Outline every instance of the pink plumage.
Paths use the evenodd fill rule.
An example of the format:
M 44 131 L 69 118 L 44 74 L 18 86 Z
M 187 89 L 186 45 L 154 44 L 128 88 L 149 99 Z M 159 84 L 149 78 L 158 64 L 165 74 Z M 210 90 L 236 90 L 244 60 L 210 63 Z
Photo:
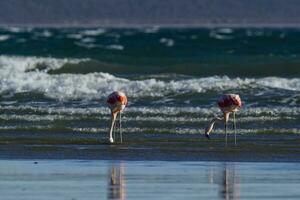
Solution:
M 116 92 L 111 93 L 108 97 L 106 102 L 109 107 L 113 113 L 122 111 L 125 107 L 127 104 L 127 99 L 126 95 L 122 92 L 118 91 L 114 91 Z
M 225 94 L 219 99 L 217 103 L 218 103 L 219 108 L 224 112 L 234 112 L 241 108 L 242 104 L 241 100 L 239 96 L 240 95 L 234 94 Z

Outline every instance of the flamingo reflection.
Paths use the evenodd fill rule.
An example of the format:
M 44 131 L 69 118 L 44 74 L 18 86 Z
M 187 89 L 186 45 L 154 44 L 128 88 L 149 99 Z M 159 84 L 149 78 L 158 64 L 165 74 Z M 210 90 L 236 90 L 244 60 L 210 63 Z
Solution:
M 235 174 L 235 171 L 234 166 L 229 166 L 226 164 L 225 164 L 221 175 L 222 179 L 220 183 L 220 195 L 221 199 L 228 200 L 235 200 L 240 199 L 239 190 L 239 185 L 238 180 Z
M 108 190 L 108 199 L 111 200 L 117 200 L 115 199 L 121 200 L 125 200 L 126 198 L 126 183 L 124 173 L 124 167 L 121 162 L 120 164 L 114 165 L 110 167 L 109 172 Z

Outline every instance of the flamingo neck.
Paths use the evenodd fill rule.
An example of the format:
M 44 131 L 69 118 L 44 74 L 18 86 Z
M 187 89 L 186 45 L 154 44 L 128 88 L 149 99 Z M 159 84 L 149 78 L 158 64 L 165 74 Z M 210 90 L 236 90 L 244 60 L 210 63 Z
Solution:
M 224 112 L 224 121 L 226 124 L 229 120 L 229 118 L 230 112 Z
M 214 125 L 216 121 L 223 121 L 223 119 L 218 117 L 215 117 L 215 119 L 214 117 L 206 128 L 205 131 L 205 135 L 207 135 L 207 138 L 208 136 L 213 129 Z

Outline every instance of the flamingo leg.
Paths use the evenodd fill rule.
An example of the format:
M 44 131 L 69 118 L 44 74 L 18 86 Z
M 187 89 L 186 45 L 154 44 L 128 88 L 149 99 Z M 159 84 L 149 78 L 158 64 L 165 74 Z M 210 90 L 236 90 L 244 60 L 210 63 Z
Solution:
M 119 128 L 120 134 L 120 138 L 121 144 L 123 140 L 122 137 L 122 132 L 121 119 L 121 111 L 119 114 Z
M 227 122 L 226 120 L 224 124 L 225 134 L 225 145 L 227 148 Z
M 224 124 L 225 128 L 224 126 L 225 132 L 225 144 L 227 148 L 227 125 L 229 118 L 230 113 L 228 112 L 224 112 Z
M 235 147 L 237 145 L 236 138 L 237 131 L 236 130 L 236 125 L 235 112 L 233 112 L 233 119 L 234 127 L 235 141 Z
M 114 126 L 117 114 L 118 113 L 113 113 L 112 111 L 111 116 L 111 121 L 109 133 L 109 139 L 110 143 L 113 143 L 114 142 L 113 133 Z
M 114 123 L 113 130 L 113 139 L 117 138 L 115 137 L 115 133 L 116 125 L 118 123 Z

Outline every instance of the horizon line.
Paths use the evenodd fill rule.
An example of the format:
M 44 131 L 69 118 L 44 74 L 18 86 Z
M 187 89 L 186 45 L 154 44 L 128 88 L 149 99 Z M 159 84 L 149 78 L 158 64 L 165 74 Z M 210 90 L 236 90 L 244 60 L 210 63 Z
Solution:
M 119 23 L 121 24 L 116 23 L 108 24 L 92 23 L 88 24 L 74 23 L 21 23 L 23 24 L 15 23 L 0 23 L 1 28 L 9 27 L 32 28 L 300 28 L 300 23 L 216 23 L 186 24 L 179 24 L 173 23 L 165 24 L 143 23 Z

